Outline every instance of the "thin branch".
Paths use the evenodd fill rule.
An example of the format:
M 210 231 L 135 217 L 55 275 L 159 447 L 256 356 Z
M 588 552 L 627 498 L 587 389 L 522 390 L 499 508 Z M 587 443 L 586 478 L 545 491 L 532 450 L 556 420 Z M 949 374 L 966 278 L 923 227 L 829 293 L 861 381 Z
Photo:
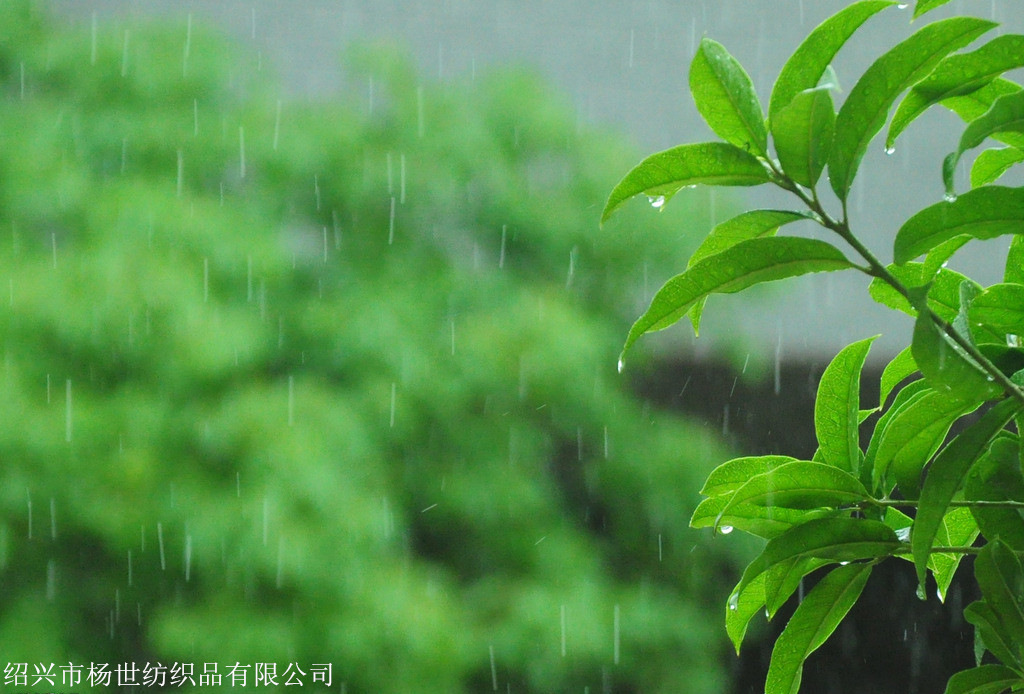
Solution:
M 952 500 L 947 505 L 951 507 L 984 508 L 996 508 L 1024 510 L 1024 502 L 1008 500 L 999 501 L 989 500 Z M 907 508 L 918 508 L 919 502 L 915 500 L 882 500 L 872 499 L 870 503 L 882 507 Z

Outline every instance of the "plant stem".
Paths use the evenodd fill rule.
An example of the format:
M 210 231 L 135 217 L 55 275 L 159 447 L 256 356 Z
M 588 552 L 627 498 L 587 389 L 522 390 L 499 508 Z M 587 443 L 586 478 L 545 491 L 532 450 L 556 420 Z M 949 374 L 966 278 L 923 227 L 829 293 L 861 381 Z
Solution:
M 962 349 L 992 380 L 1003 388 L 1004 392 L 1024 405 L 1024 392 L 984 355 L 977 348 L 968 338 L 960 334 L 951 324 L 940 317 L 925 303 L 920 307 L 912 300 L 910 290 L 896 278 L 852 232 L 847 221 L 845 199 L 843 203 L 843 221 L 838 221 L 831 217 L 824 209 L 819 200 L 815 189 L 810 196 L 784 174 L 773 162 L 769 160 L 770 166 L 778 178 L 777 185 L 795 194 L 812 211 L 820 217 L 822 225 L 835 233 L 850 245 L 868 264 L 867 268 L 857 267 L 862 271 L 883 281 L 907 299 L 918 311 L 924 311 L 933 324 Z

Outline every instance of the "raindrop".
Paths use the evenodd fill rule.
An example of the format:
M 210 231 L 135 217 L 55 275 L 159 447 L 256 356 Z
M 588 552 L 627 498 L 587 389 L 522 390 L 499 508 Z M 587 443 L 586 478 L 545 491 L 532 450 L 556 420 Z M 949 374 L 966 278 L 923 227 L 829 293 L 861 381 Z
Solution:
M 273 141 L 273 150 L 277 152 L 279 141 L 280 127 L 281 117 L 282 101 L 277 99 L 274 130 Z
M 314 174 L 314 188 L 315 208 L 318 213 L 321 209 L 321 196 L 320 189 L 318 181 L 318 176 Z
M 566 657 L 567 650 L 566 643 L 566 607 L 563 603 L 560 607 L 561 644 L 561 656 Z
M 392 245 L 394 240 L 395 208 L 396 201 L 394 197 L 390 197 L 389 227 L 388 244 Z
M 621 374 L 623 372 L 624 368 L 624 362 L 622 358 L 619 358 L 618 362 L 617 363 L 617 372 Z
M 724 535 L 732 533 L 734 529 L 733 526 L 725 525 L 719 526 L 719 532 Z
M 902 10 L 907 8 L 909 5 L 909 3 L 901 3 L 897 4 L 897 9 L 898 9 Z
M 1016 348 L 1021 347 L 1021 339 L 1019 335 L 1013 334 L 1006 334 L 1006 343 L 1008 347 Z
M 909 542 L 911 533 L 911 529 L 908 525 L 908 527 L 896 529 L 895 534 L 897 538 L 900 542 Z
M 158 522 L 157 527 L 158 544 L 161 570 L 166 570 L 166 565 L 164 541 L 163 536 L 162 523 Z
M 494 691 L 498 691 L 498 687 L 494 646 L 489 644 L 489 653 L 491 670 L 492 680 L 492 686 Z
M 56 591 L 56 561 L 52 558 L 48 560 L 47 567 L 46 590 L 46 597 L 47 601 L 51 602 L 54 600 Z
M 923 586 L 919 584 L 915 592 L 916 596 L 921 600 L 926 600 L 926 594 Z
M 32 502 L 30 492 L 26 489 L 27 507 L 27 537 L 30 541 L 33 536 L 33 525 Z
M 659 532 L 658 539 L 658 550 L 659 562 L 663 561 L 663 547 L 662 536 Z
M 400 156 L 400 196 L 399 201 L 401 204 L 405 204 L 406 198 L 406 160 L 405 155 L 403 152 Z
M 618 665 L 620 661 L 620 607 L 617 603 L 614 607 L 614 637 L 613 660 L 614 665 Z
M 847 561 L 840 561 L 839 564 L 841 566 L 845 566 L 849 564 L 851 562 Z
M 728 609 L 735 612 L 738 608 L 739 597 L 739 593 L 734 592 L 730 596 L 728 600 Z
M 183 174 L 184 170 L 183 159 L 183 152 L 179 149 L 177 152 L 177 174 L 176 193 L 178 197 L 182 197 L 183 187 Z
M 390 427 L 393 428 L 395 424 L 396 393 L 396 384 L 394 381 L 391 385 L 390 414 Z
M 184 571 L 185 575 L 185 581 L 190 582 L 191 561 L 192 557 L 192 539 L 190 534 L 186 536 L 184 554 L 184 559 L 185 567 Z
M 50 501 L 51 540 L 56 540 L 57 535 L 56 512 L 56 506 L 55 499 L 51 496 Z
M 66 400 L 65 433 L 65 438 L 66 442 L 71 442 L 72 438 L 73 428 L 72 392 L 72 381 L 69 379 L 66 380 Z
M 957 194 L 951 191 L 947 191 L 944 196 L 944 200 L 951 203 L 957 201 Z
M 603 428 L 603 448 L 604 458 L 607 459 L 609 458 L 609 440 L 608 427 L 605 425 Z
M 664 196 L 659 195 L 657 196 L 648 196 L 648 199 L 652 207 L 656 209 L 662 209 L 664 206 L 666 201 Z
M 288 426 L 291 427 L 294 425 L 294 376 L 289 374 L 288 381 L 288 408 L 287 412 L 288 418 Z
M 570 288 L 572 284 L 575 272 L 575 268 L 578 251 L 578 247 L 574 247 L 570 250 L 569 260 L 569 264 L 566 283 L 566 289 Z
M 425 133 L 424 108 L 424 91 L 422 85 L 417 88 L 417 111 L 418 135 L 421 139 Z
M 503 225 L 502 230 L 501 243 L 499 257 L 499 269 L 502 269 L 504 264 L 506 251 L 507 225 Z
M 895 147 L 892 145 L 887 145 L 884 149 L 885 154 L 890 156 L 894 154 L 895 152 Z

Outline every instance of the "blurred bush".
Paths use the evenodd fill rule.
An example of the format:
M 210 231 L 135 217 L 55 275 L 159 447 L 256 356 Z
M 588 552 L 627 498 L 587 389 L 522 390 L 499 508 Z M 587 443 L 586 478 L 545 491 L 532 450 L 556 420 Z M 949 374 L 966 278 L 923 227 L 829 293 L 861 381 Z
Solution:
M 603 198 L 632 156 L 616 139 L 580 127 L 570 109 L 531 74 L 510 71 L 450 84 L 423 83 L 399 50 L 365 47 L 349 57 L 351 89 L 319 103 L 279 102 L 272 85 L 252 79 L 251 57 L 195 26 L 65 28 L 27 1 L 0 2 L 0 341 L 0 665 L 28 663 L 28 691 L 53 690 L 32 676 L 35 663 L 196 663 L 221 663 L 333 664 L 333 688 L 351 692 L 567 691 L 712 692 L 722 688 L 720 608 L 708 598 L 729 559 L 685 527 L 703 474 L 723 455 L 711 432 L 640 403 L 615 372 L 615 356 L 630 316 L 689 249 L 678 229 L 708 224 L 696 203 L 639 224 L 627 214 L 602 231 L 596 223 Z

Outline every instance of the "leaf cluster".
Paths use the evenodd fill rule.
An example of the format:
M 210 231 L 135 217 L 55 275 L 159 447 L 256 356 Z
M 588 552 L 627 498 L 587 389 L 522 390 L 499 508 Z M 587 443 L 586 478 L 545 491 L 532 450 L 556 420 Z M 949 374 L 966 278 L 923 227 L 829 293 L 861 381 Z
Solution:
M 976 553 L 975 573 L 983 598 L 964 611 L 978 634 L 978 667 L 953 676 L 946 693 L 999 692 L 1024 687 L 1024 515 L 1024 449 L 1019 436 L 1024 397 L 1024 189 L 995 185 L 1005 172 L 1024 160 L 1024 90 L 1001 75 L 1024 64 L 1024 36 L 1001 35 L 969 52 L 961 51 L 997 26 L 993 21 L 960 15 L 929 23 L 876 57 L 836 109 L 834 88 L 828 77 L 835 54 L 866 21 L 896 4 L 880 0 L 854 2 L 813 30 L 782 68 L 765 113 L 746 71 L 718 42 L 703 40 L 690 68 L 691 91 L 699 111 L 721 141 L 682 145 L 643 160 L 610 192 L 603 219 L 636 194 L 664 199 L 691 185 L 774 185 L 797 198 L 797 210 L 751 210 L 714 227 L 682 273 L 668 280 L 629 332 L 622 355 L 643 335 L 688 317 L 696 333 L 707 297 L 807 273 L 855 270 L 869 278 L 871 298 L 914 319 L 912 343 L 891 360 L 881 376 L 881 401 L 868 409 L 859 400 L 861 373 L 874 337 L 850 344 L 837 354 L 819 380 L 814 416 L 819 451 L 807 461 L 777 455 L 739 458 L 722 464 L 708 478 L 691 524 L 723 531 L 742 530 L 765 540 L 764 549 L 747 567 L 728 600 L 725 626 L 738 651 L 751 618 L 764 611 L 770 619 L 811 572 L 826 573 L 798 606 L 775 644 L 765 687 L 770 694 L 792 694 L 799 689 L 803 661 L 830 635 L 855 603 L 876 564 L 891 557 L 913 562 L 923 598 L 930 573 L 942 600 L 963 556 Z M 892 116 L 885 142 L 887 150 L 916 118 L 936 104 L 961 115 L 968 124 L 941 168 L 947 197 L 909 217 L 892 236 L 893 264 L 883 264 L 855 233 L 846 205 L 865 151 Z M 945 265 L 966 242 L 1011 237 L 1003 282 L 985 287 Z M 957 194 L 953 174 L 963 157 L 993 139 L 1006 146 L 985 149 L 972 163 L 969 191 Z M 829 241 L 778 235 L 784 225 L 809 218 L 827 232 Z M 918 1 L 915 18 L 945 3 Z M 867 447 L 859 445 L 863 428 L 871 430 Z

